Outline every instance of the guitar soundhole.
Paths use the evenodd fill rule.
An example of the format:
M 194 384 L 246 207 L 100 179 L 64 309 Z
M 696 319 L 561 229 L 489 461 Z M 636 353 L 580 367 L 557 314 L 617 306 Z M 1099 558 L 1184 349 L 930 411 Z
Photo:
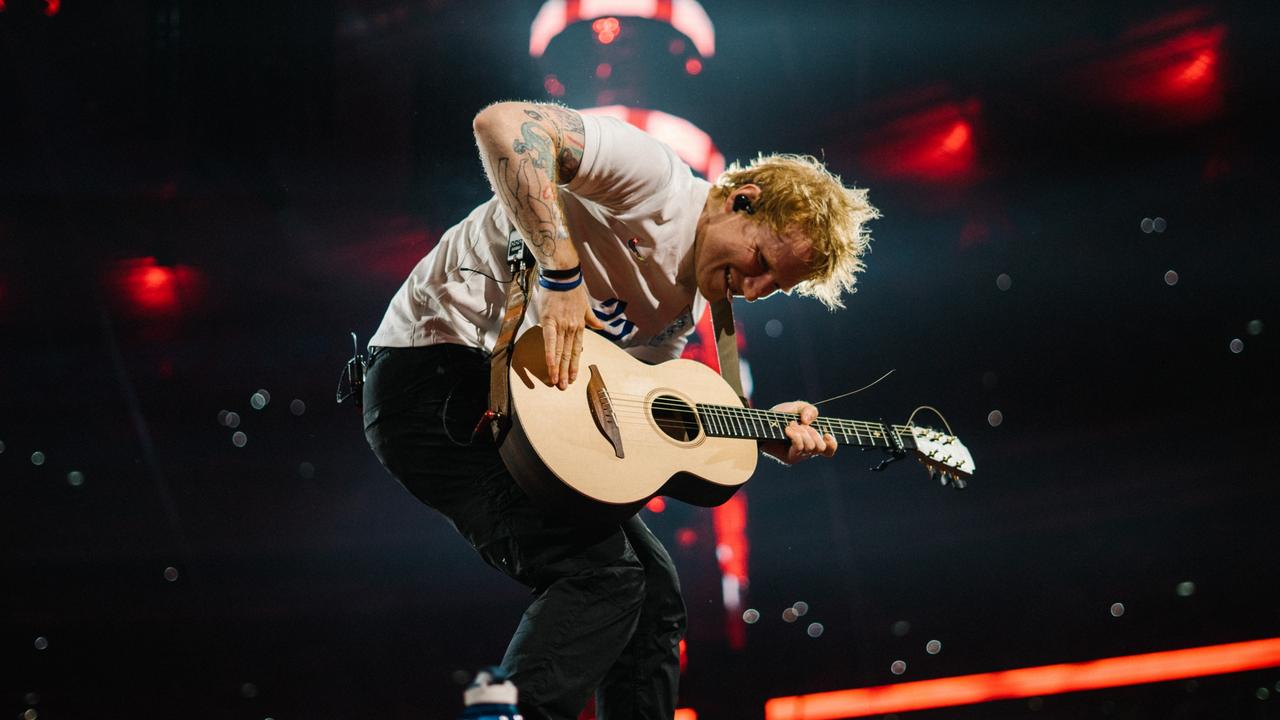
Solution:
M 699 427 L 696 414 L 692 407 L 684 401 L 671 395 L 660 395 L 651 402 L 650 410 L 654 421 L 663 432 L 674 440 L 682 442 L 691 442 L 699 436 Z

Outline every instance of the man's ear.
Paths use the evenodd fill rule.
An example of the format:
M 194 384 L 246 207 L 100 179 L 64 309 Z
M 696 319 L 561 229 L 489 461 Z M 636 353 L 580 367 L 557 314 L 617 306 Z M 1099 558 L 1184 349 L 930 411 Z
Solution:
M 754 206 L 762 195 L 762 191 L 760 187 L 752 183 L 748 183 L 731 190 L 725 200 L 724 206 L 725 212 L 731 213 L 734 209 L 734 204 L 738 196 L 746 196 L 749 203 Z

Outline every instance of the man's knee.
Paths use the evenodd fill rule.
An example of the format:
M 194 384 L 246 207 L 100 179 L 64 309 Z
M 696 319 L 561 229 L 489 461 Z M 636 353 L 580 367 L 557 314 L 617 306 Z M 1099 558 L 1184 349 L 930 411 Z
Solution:
M 600 569 L 596 580 L 600 583 L 599 587 L 607 594 L 607 599 L 620 608 L 639 614 L 643 608 L 650 590 L 650 585 L 644 568 L 637 562 L 620 562 L 619 564 Z
M 678 640 L 684 637 L 687 626 L 687 615 L 675 566 L 669 561 L 655 563 L 646 569 L 646 603 L 656 622 L 658 633 Z

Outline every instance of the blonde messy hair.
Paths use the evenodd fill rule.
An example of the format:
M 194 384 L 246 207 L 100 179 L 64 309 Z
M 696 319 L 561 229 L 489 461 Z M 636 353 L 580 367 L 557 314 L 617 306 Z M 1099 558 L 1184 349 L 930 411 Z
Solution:
M 868 203 L 868 190 L 844 187 L 839 176 L 830 172 L 820 160 L 808 155 L 781 154 L 761 155 L 744 167 L 735 161 L 714 183 L 713 192 L 720 198 L 726 198 L 737 188 L 747 184 L 755 184 L 761 188 L 761 197 L 754 203 L 756 219 L 766 223 L 781 235 L 798 228 L 812 242 L 811 275 L 794 288 L 801 295 L 816 298 L 831 310 L 844 307 L 841 294 L 854 291 L 855 274 L 865 268 L 861 257 L 869 246 L 870 236 L 863 226 L 865 222 L 879 217 L 881 213 Z

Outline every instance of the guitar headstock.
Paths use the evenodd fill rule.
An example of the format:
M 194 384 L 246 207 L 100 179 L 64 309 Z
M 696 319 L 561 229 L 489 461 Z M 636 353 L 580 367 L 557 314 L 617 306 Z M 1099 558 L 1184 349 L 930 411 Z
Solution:
M 969 451 L 956 437 L 929 428 L 912 425 L 910 429 L 916 445 L 914 452 L 918 461 L 927 468 L 931 477 L 937 475 L 944 486 L 949 485 L 957 489 L 964 489 L 975 470 L 975 464 Z

